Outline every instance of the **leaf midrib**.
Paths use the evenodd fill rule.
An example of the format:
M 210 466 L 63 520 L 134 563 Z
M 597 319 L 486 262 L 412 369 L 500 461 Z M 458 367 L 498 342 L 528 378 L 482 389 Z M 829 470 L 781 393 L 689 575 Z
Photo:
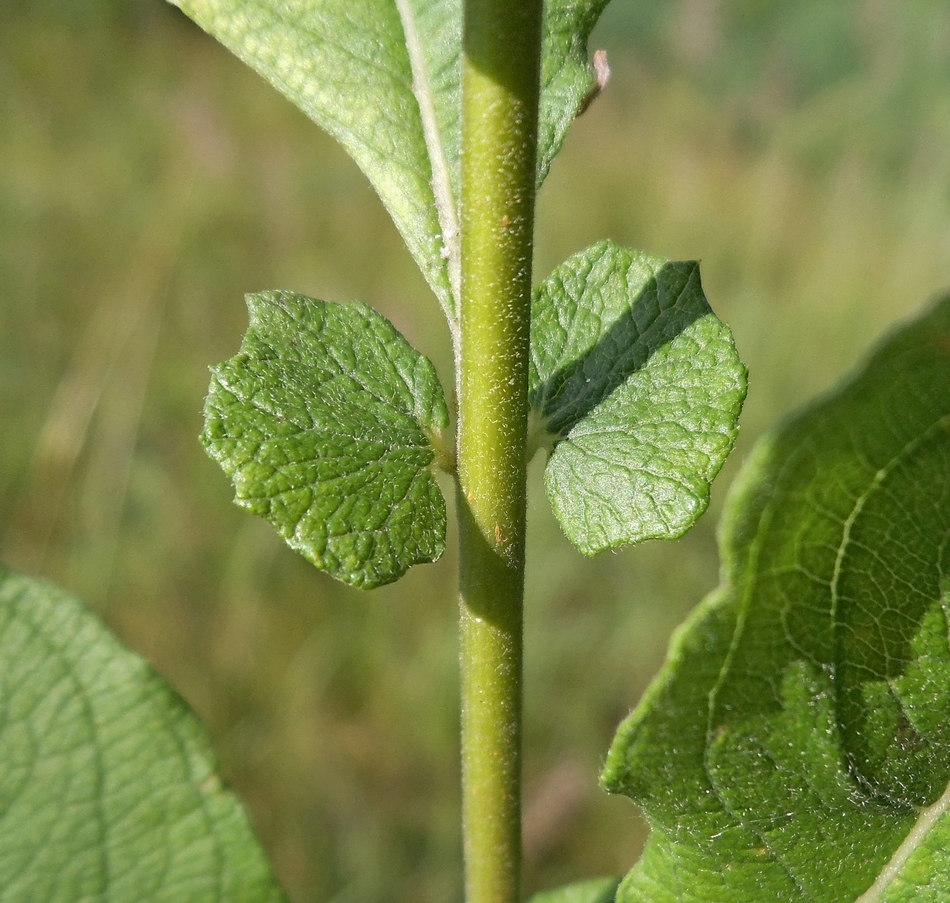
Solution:
M 890 885 L 900 876 L 904 866 L 915 852 L 922 846 L 930 832 L 941 818 L 950 808 L 950 783 L 942 795 L 932 806 L 921 811 L 917 820 L 905 839 L 897 849 L 891 858 L 878 874 L 877 878 L 868 890 L 855 900 L 855 903 L 875 903 L 883 898 Z
M 432 178 L 431 183 L 446 255 L 453 306 L 452 311 L 446 311 L 454 339 L 458 333 L 458 310 L 461 293 L 461 263 L 459 227 L 449 169 L 430 82 L 427 72 L 421 38 L 413 11 L 409 0 L 396 0 L 396 5 L 403 27 L 413 80 L 413 91 L 419 106 L 424 138 L 429 158 Z

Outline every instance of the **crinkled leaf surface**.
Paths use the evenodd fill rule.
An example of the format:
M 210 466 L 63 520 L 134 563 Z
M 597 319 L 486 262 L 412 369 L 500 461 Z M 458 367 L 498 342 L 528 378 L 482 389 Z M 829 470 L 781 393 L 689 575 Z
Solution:
M 336 578 L 367 589 L 398 579 L 412 564 L 437 560 L 444 548 L 446 521 L 445 503 L 432 471 L 435 455 L 430 439 L 449 423 L 441 386 L 431 362 L 412 348 L 386 319 L 362 303 L 334 304 L 274 290 L 247 297 L 251 323 L 238 355 L 214 368 L 205 410 L 204 446 L 232 479 L 239 505 L 269 520 L 291 547 Z
M 201 725 L 184 703 L 138 656 L 125 649 L 77 600 L 46 584 L 0 569 L 0 896 L 7 903 L 71 903 L 99 901 L 138 903 L 274 903 L 284 900 L 236 796 L 222 788 L 214 759 Z
M 950 900 L 950 643 L 950 298 L 888 339 L 853 380 L 760 442 L 728 504 L 722 541 L 723 583 L 675 637 L 667 664 L 614 742 L 603 777 L 605 787 L 637 799 L 650 819 L 653 833 L 643 858 L 621 887 L 617 900 L 688 903 L 719 901 L 917 901 Z
M 462 0 L 173 0 L 185 13 L 244 60 L 343 145 L 372 182 L 451 321 L 455 321 L 458 290 L 457 200 L 459 192 L 460 90 L 462 27 Z M 546 4 L 538 172 L 540 183 L 595 78 L 587 59 L 587 37 L 608 0 L 553 0 Z
M 737 356 L 730 331 L 711 311 L 703 293 L 697 263 L 672 263 L 602 241 L 566 261 L 536 290 L 532 315 L 530 388 L 532 408 L 549 434 L 543 444 L 554 445 L 545 470 L 546 491 L 565 534 L 583 553 L 592 554 L 623 544 L 682 535 L 707 508 L 710 485 L 735 442 L 738 417 L 746 392 L 746 371 Z
M 529 903 L 615 903 L 615 893 L 620 882 L 618 878 L 597 878 L 583 881 L 552 890 L 539 893 L 532 897 Z

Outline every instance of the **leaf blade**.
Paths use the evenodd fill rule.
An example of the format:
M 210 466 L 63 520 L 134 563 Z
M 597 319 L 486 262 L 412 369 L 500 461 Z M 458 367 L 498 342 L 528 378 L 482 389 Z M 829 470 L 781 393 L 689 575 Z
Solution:
M 325 0 L 317 5 L 303 0 L 170 0 L 238 56 L 341 143 L 372 183 L 447 316 L 453 334 L 457 333 L 460 290 L 459 203 L 460 196 L 462 0 Z M 608 0 L 552 0 L 545 11 L 537 185 L 541 183 L 595 80 L 587 57 L 587 38 Z
M 564 532 L 581 551 L 591 555 L 621 544 L 682 535 L 708 506 L 709 485 L 733 446 L 747 378 L 727 328 L 713 315 L 702 292 L 696 264 L 674 264 L 603 241 L 569 259 L 537 290 L 532 308 L 531 407 L 550 435 L 546 444 L 554 444 L 545 471 L 545 489 Z
M 80 899 L 106 899 L 119 902 L 192 900 L 196 903 L 278 903 L 284 899 L 235 796 L 222 788 L 208 740 L 197 718 L 141 658 L 123 648 L 105 627 L 75 599 L 52 586 L 0 569 L 0 679 L 4 716 L 0 722 L 0 750 L 5 764 L 0 780 L 0 872 L 3 876 L 4 900 L 72 903 Z
M 434 438 L 449 420 L 436 370 L 379 313 L 358 302 L 340 306 L 287 292 L 266 292 L 249 296 L 250 325 L 238 355 L 214 369 L 206 407 L 202 444 L 234 481 L 236 503 L 267 519 L 291 546 L 319 568 L 349 584 L 369 589 L 398 579 L 411 565 L 436 560 L 444 549 L 446 518 L 444 499 L 434 477 Z
M 859 898 L 886 869 L 929 807 L 946 796 L 950 773 L 947 623 L 950 600 L 950 298 L 926 315 L 888 339 L 853 380 L 761 441 L 730 497 L 721 544 L 725 581 L 674 638 L 665 668 L 615 739 L 603 776 L 605 786 L 638 799 L 655 827 L 647 854 L 625 881 L 618 900 L 677 900 L 676 867 L 695 869 L 687 899 L 845 900 Z M 926 864 L 930 876 L 947 870 L 946 854 Z M 914 850 L 905 869 L 920 869 L 924 853 Z M 888 880 L 895 888 L 911 874 L 900 868 Z M 946 832 L 943 811 L 932 831 Z M 920 850 L 932 839 L 923 832 Z
M 440 226 L 420 109 L 413 91 L 413 72 L 396 3 L 379 0 L 352 0 L 315 4 L 302 0 L 176 0 L 178 7 L 267 80 L 341 144 L 367 176 L 392 217 L 413 256 L 448 315 L 456 315 L 446 262 L 441 253 Z
M 571 0 L 553 0 L 545 4 L 544 37 L 542 60 L 538 150 L 538 188 L 542 185 L 574 119 L 583 111 L 592 96 L 596 81 L 594 69 L 588 58 L 588 41 L 592 31 L 609 0 L 586 0 L 582 3 Z

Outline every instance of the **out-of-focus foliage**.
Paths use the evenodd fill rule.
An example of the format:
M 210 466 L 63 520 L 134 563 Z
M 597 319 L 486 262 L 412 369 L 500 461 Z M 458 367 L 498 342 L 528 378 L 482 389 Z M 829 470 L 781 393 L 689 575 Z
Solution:
M 281 876 L 299 903 L 439 903 L 460 897 L 453 538 L 444 559 L 368 596 L 325 580 L 260 524 L 230 504 L 231 490 L 197 443 L 209 365 L 231 355 L 246 327 L 245 292 L 278 287 L 336 301 L 371 301 L 446 375 L 451 364 L 448 335 L 431 295 L 362 174 L 331 141 L 261 80 L 160 0 L 4 3 L 0 39 L 0 293 L 0 559 L 91 599 L 126 640 L 149 657 L 211 724 L 227 778 L 243 793 Z M 749 442 L 782 412 L 830 384 L 886 326 L 950 282 L 950 87 L 947 18 L 938 2 L 614 2 L 591 45 L 609 49 L 614 80 L 574 127 L 540 197 L 537 280 L 568 256 L 604 237 L 672 259 L 702 259 L 704 292 L 733 333 L 751 377 L 738 451 L 714 490 L 711 511 L 686 538 L 585 560 L 562 538 L 543 497 L 540 460 L 534 467 L 528 565 L 526 842 L 528 892 L 588 875 L 624 873 L 644 833 L 630 802 L 600 794 L 595 781 L 613 732 L 661 661 L 671 629 L 716 581 L 715 521 L 724 488 Z M 845 48 L 817 67 L 809 34 L 820 26 L 824 46 Z

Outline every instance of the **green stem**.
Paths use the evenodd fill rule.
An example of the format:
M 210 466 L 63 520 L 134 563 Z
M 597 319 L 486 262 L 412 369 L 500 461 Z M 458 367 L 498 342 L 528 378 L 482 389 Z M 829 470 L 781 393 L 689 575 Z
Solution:
M 462 680 L 463 819 L 467 903 L 517 903 L 520 899 L 521 845 L 520 783 L 521 765 L 522 627 L 525 537 L 527 389 L 542 0 L 466 0 L 463 67 L 461 240 L 462 254 L 461 343 L 459 369 L 458 505 L 460 528 L 460 637 Z

